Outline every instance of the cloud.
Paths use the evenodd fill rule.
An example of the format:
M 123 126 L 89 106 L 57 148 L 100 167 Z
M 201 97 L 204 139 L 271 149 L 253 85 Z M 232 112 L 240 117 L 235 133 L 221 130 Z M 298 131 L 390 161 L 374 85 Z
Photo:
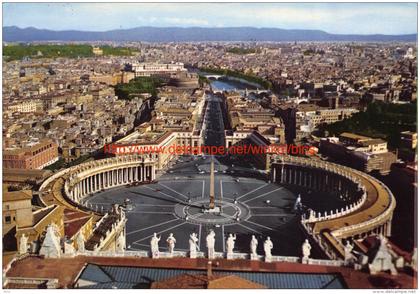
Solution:
M 210 25 L 209 21 L 205 19 L 194 18 L 190 18 L 168 17 L 159 17 L 154 16 L 150 17 L 138 17 L 138 19 L 142 24 L 158 26 L 172 26 L 170 25 L 177 26 L 208 26 Z
M 389 34 L 412 33 L 417 31 L 417 9 L 415 3 L 316 3 L 297 3 L 293 4 L 283 3 L 267 3 L 253 6 L 252 3 L 248 4 L 243 4 L 235 9 L 226 9 L 221 11 L 221 15 L 233 22 L 239 24 L 246 22 L 257 23 L 259 27 L 273 27 L 303 29 L 317 29 L 324 30 L 331 33 L 359 33 L 363 34 L 382 33 Z M 233 16 L 222 15 L 232 11 L 241 11 Z

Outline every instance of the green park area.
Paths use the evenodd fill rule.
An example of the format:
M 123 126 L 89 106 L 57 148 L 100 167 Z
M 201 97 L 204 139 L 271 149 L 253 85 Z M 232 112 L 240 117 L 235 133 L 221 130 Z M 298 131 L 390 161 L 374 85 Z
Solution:
M 85 154 L 74 160 L 70 162 L 66 163 L 64 159 L 62 158 L 59 159 L 59 160 L 52 164 L 44 168 L 44 169 L 53 171 L 57 171 L 64 168 L 68 168 L 85 162 L 93 160 L 93 158 L 91 154 Z
M 137 94 L 141 94 L 148 93 L 152 95 L 152 97 L 157 97 L 157 88 L 163 85 L 162 79 L 155 77 L 138 77 L 127 83 L 123 83 L 115 85 L 115 94 L 121 99 L 129 100 Z
M 360 112 L 355 114 L 349 118 L 343 120 L 332 124 L 325 124 L 319 127 L 322 134 L 327 132 L 329 136 L 338 135 L 344 132 L 351 132 L 366 136 L 377 138 L 381 138 L 387 141 L 391 149 L 400 148 L 400 133 L 404 131 L 416 131 L 417 127 L 417 102 L 406 104 L 394 104 L 377 101 L 368 105 L 366 111 Z
M 26 57 L 33 58 L 54 58 L 63 57 L 67 58 L 90 57 L 94 56 L 91 45 L 71 44 L 62 45 L 42 44 L 32 44 L 28 45 L 24 44 L 14 44 L 12 45 L 3 45 L 3 56 L 6 61 L 20 60 Z M 106 46 L 99 46 L 103 51 L 103 56 L 129 56 L 134 54 L 135 50 L 131 48 Z

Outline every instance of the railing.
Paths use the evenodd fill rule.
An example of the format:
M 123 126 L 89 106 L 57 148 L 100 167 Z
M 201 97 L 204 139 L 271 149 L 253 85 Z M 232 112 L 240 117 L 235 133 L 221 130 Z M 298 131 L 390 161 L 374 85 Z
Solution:
M 105 219 L 107 216 L 108 218 L 108 213 L 106 213 L 95 225 L 94 230 L 96 230 L 101 224 Z
M 339 211 L 337 208 L 334 214 L 332 210 L 330 214 L 329 214 L 325 211 L 323 216 L 319 211 L 317 217 L 313 217 L 309 216 L 307 219 L 303 214 L 301 222 L 304 223 L 310 223 L 338 218 L 349 214 L 357 210 L 361 207 L 362 207 L 365 202 L 367 198 L 367 196 L 366 192 L 365 192 L 360 199 L 356 202 L 349 205 L 350 206 L 347 205 L 345 209 L 343 208 Z
M 388 221 L 395 207 L 395 202 L 392 202 L 390 206 L 381 214 L 373 219 L 360 223 L 353 225 L 348 226 L 335 230 L 331 233 L 334 236 L 338 236 L 343 234 L 344 233 L 352 231 L 356 231 L 361 228 L 367 228 L 365 227 L 371 228 L 376 226 L 381 225 Z
M 342 260 L 330 260 L 312 259 L 308 259 L 308 264 L 314 265 L 318 265 L 331 266 L 340 267 L 345 265 L 345 262 Z
M 57 288 L 59 284 L 59 280 L 54 278 L 35 278 L 9 277 L 5 279 L 4 287 L 8 285 L 6 284 L 17 283 L 15 284 L 32 285 L 39 285 L 45 283 L 45 284 L 49 290 L 50 289 Z
M 149 252 L 147 251 L 140 251 L 142 250 L 136 251 L 123 251 L 119 252 L 99 251 L 90 251 L 86 250 L 83 252 L 77 253 L 77 255 L 88 256 L 110 257 L 149 257 Z
M 122 228 L 125 224 L 127 220 L 125 217 L 120 217 L 116 223 L 112 223 L 111 227 L 106 231 L 105 238 L 101 237 L 98 245 L 97 243 L 94 247 L 94 251 L 98 251 L 102 249 L 109 241 L 114 235 L 116 233 L 122 230 Z M 95 225 L 95 230 L 99 228 L 99 225 Z M 105 219 L 105 217 L 101 219 L 101 221 Z M 95 232 L 94 230 L 93 235 Z
M 18 256 L 16 256 L 11 260 L 9 261 L 3 269 L 2 275 L 3 277 L 3 288 L 7 283 L 9 278 L 6 278 L 7 271 L 8 272 L 11 268 L 13 263 L 15 263 L 15 262 L 23 259 L 31 255 L 29 254 L 31 253 L 26 253 Z
M 282 262 L 296 263 L 300 262 L 301 258 L 297 257 L 289 256 L 272 256 L 271 260 L 273 261 Z M 260 257 L 263 258 L 263 256 Z
M 85 251 L 81 253 L 76 254 L 86 256 L 113 257 L 129 257 L 150 258 L 151 256 L 150 251 L 142 250 L 134 251 L 126 251 L 116 252 L 102 251 L 98 252 L 94 251 Z M 319 265 L 332 266 L 337 267 L 344 266 L 344 260 L 333 260 L 313 259 L 309 258 L 307 262 L 308 264 Z M 299 263 L 303 260 L 299 257 L 291 256 L 271 256 L 271 262 L 280 262 L 295 263 Z M 186 251 L 175 251 L 171 254 L 168 252 L 159 252 L 159 258 L 177 258 L 181 257 L 188 258 L 190 253 Z M 240 253 L 234 252 L 230 257 L 234 260 L 243 260 L 250 259 L 250 254 L 246 253 Z M 214 252 L 214 259 L 221 259 L 226 258 L 226 253 L 220 252 Z M 198 251 L 200 252 L 196 252 L 196 258 L 206 258 L 207 254 L 204 252 Z M 264 261 L 264 255 L 257 255 L 254 260 Z

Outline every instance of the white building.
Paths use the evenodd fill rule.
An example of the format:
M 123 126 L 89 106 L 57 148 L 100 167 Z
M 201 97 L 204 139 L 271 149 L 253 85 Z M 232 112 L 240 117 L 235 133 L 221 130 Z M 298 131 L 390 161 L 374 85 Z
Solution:
M 183 72 L 187 72 L 187 69 L 184 68 L 184 64 L 182 63 L 176 62 L 178 63 L 170 63 L 166 64 L 156 63 L 136 63 L 129 65 L 129 69 L 131 66 L 131 71 L 133 71 L 134 72 L 136 77 L 147 76 L 153 76 L 158 75 L 169 76 L 173 74 Z

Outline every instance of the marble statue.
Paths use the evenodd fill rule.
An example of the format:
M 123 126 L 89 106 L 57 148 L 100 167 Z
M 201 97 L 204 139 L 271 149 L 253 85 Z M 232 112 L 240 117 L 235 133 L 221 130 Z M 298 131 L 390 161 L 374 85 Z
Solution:
M 80 252 L 84 252 L 85 250 L 85 242 L 84 237 L 82 233 L 79 233 L 76 240 L 77 246 L 77 251 Z
M 210 231 L 206 238 L 206 244 L 208 251 L 208 258 L 210 259 L 214 259 L 214 255 L 215 251 L 214 247 L 215 243 L 215 232 L 212 230 L 210 230 Z
M 355 259 L 352 253 L 354 246 L 348 240 L 345 247 L 344 248 L 345 255 L 344 253 L 344 261 L 346 265 L 348 265 L 352 263 Z
M 383 271 L 390 271 L 392 275 L 397 275 L 397 271 L 393 262 L 391 251 L 388 244 L 387 238 L 382 235 L 379 236 L 380 244 L 380 245 L 372 261 L 368 266 L 369 268 L 370 274 L 376 274 Z
M 233 253 L 236 237 L 237 236 L 230 233 L 226 241 L 227 257 L 228 259 L 232 259 L 233 257 Z
M 253 234 L 250 243 L 250 252 L 251 260 L 258 260 L 257 249 L 258 244 L 258 240 L 256 238 Z
M 196 233 L 191 233 L 193 234 L 190 234 L 189 244 L 190 252 L 190 258 L 196 258 L 197 256 L 198 244 L 197 246 L 198 238 Z
M 417 263 L 418 259 L 417 254 L 418 254 L 417 252 L 417 248 L 414 248 L 412 255 L 411 262 L 411 267 L 415 270 L 417 271 Z
M 117 251 L 122 252 L 126 249 L 126 240 L 124 234 L 124 232 L 121 232 L 117 240 Z
M 252 255 L 257 255 L 257 251 L 258 241 L 255 236 L 256 235 L 252 235 L 251 241 L 250 244 L 250 250 Z
M 19 241 L 19 255 L 21 255 L 27 253 L 28 246 L 27 242 L 28 244 L 28 237 L 24 234 L 22 234 Z
M 307 263 L 308 260 L 310 256 L 312 246 L 311 248 L 311 246 L 308 240 L 309 239 L 305 239 L 305 241 L 302 245 L 302 263 Z
M 270 238 L 271 237 L 267 237 L 267 238 L 264 243 L 265 261 L 267 262 L 271 262 L 272 256 L 271 251 L 273 248 L 273 244 Z
M 76 252 L 76 250 L 75 250 L 73 245 L 71 241 L 68 241 L 64 243 L 64 253 L 68 256 L 74 256 Z
M 227 239 L 226 244 L 227 252 L 229 253 L 233 253 L 234 245 L 235 245 L 236 235 L 230 234 L 229 235 Z
M 315 221 L 316 219 L 316 214 L 314 210 L 310 209 L 309 210 L 309 216 L 308 221 L 311 222 Z
M 48 225 L 45 237 L 40 249 L 39 255 L 43 255 L 47 258 L 58 258 L 60 257 L 62 252 L 60 242 L 60 235 L 58 231 L 58 229 L 56 225 L 52 223 L 52 224 Z
M 301 199 L 301 195 L 299 193 L 298 196 L 295 202 L 294 209 L 295 210 L 300 210 L 302 207 Z
M 152 258 L 158 258 L 159 256 L 159 244 L 158 244 L 161 239 L 161 237 L 157 237 L 157 235 L 155 232 L 152 238 L 151 237 L 150 244 L 151 248 Z
M 173 233 L 170 233 L 170 234 L 166 241 L 168 246 L 168 250 L 171 255 L 173 254 L 175 246 L 176 240 L 173 235 Z
M 398 256 L 395 260 L 395 267 L 399 269 L 400 269 L 404 268 L 405 264 L 405 261 L 403 257 L 402 256 Z

